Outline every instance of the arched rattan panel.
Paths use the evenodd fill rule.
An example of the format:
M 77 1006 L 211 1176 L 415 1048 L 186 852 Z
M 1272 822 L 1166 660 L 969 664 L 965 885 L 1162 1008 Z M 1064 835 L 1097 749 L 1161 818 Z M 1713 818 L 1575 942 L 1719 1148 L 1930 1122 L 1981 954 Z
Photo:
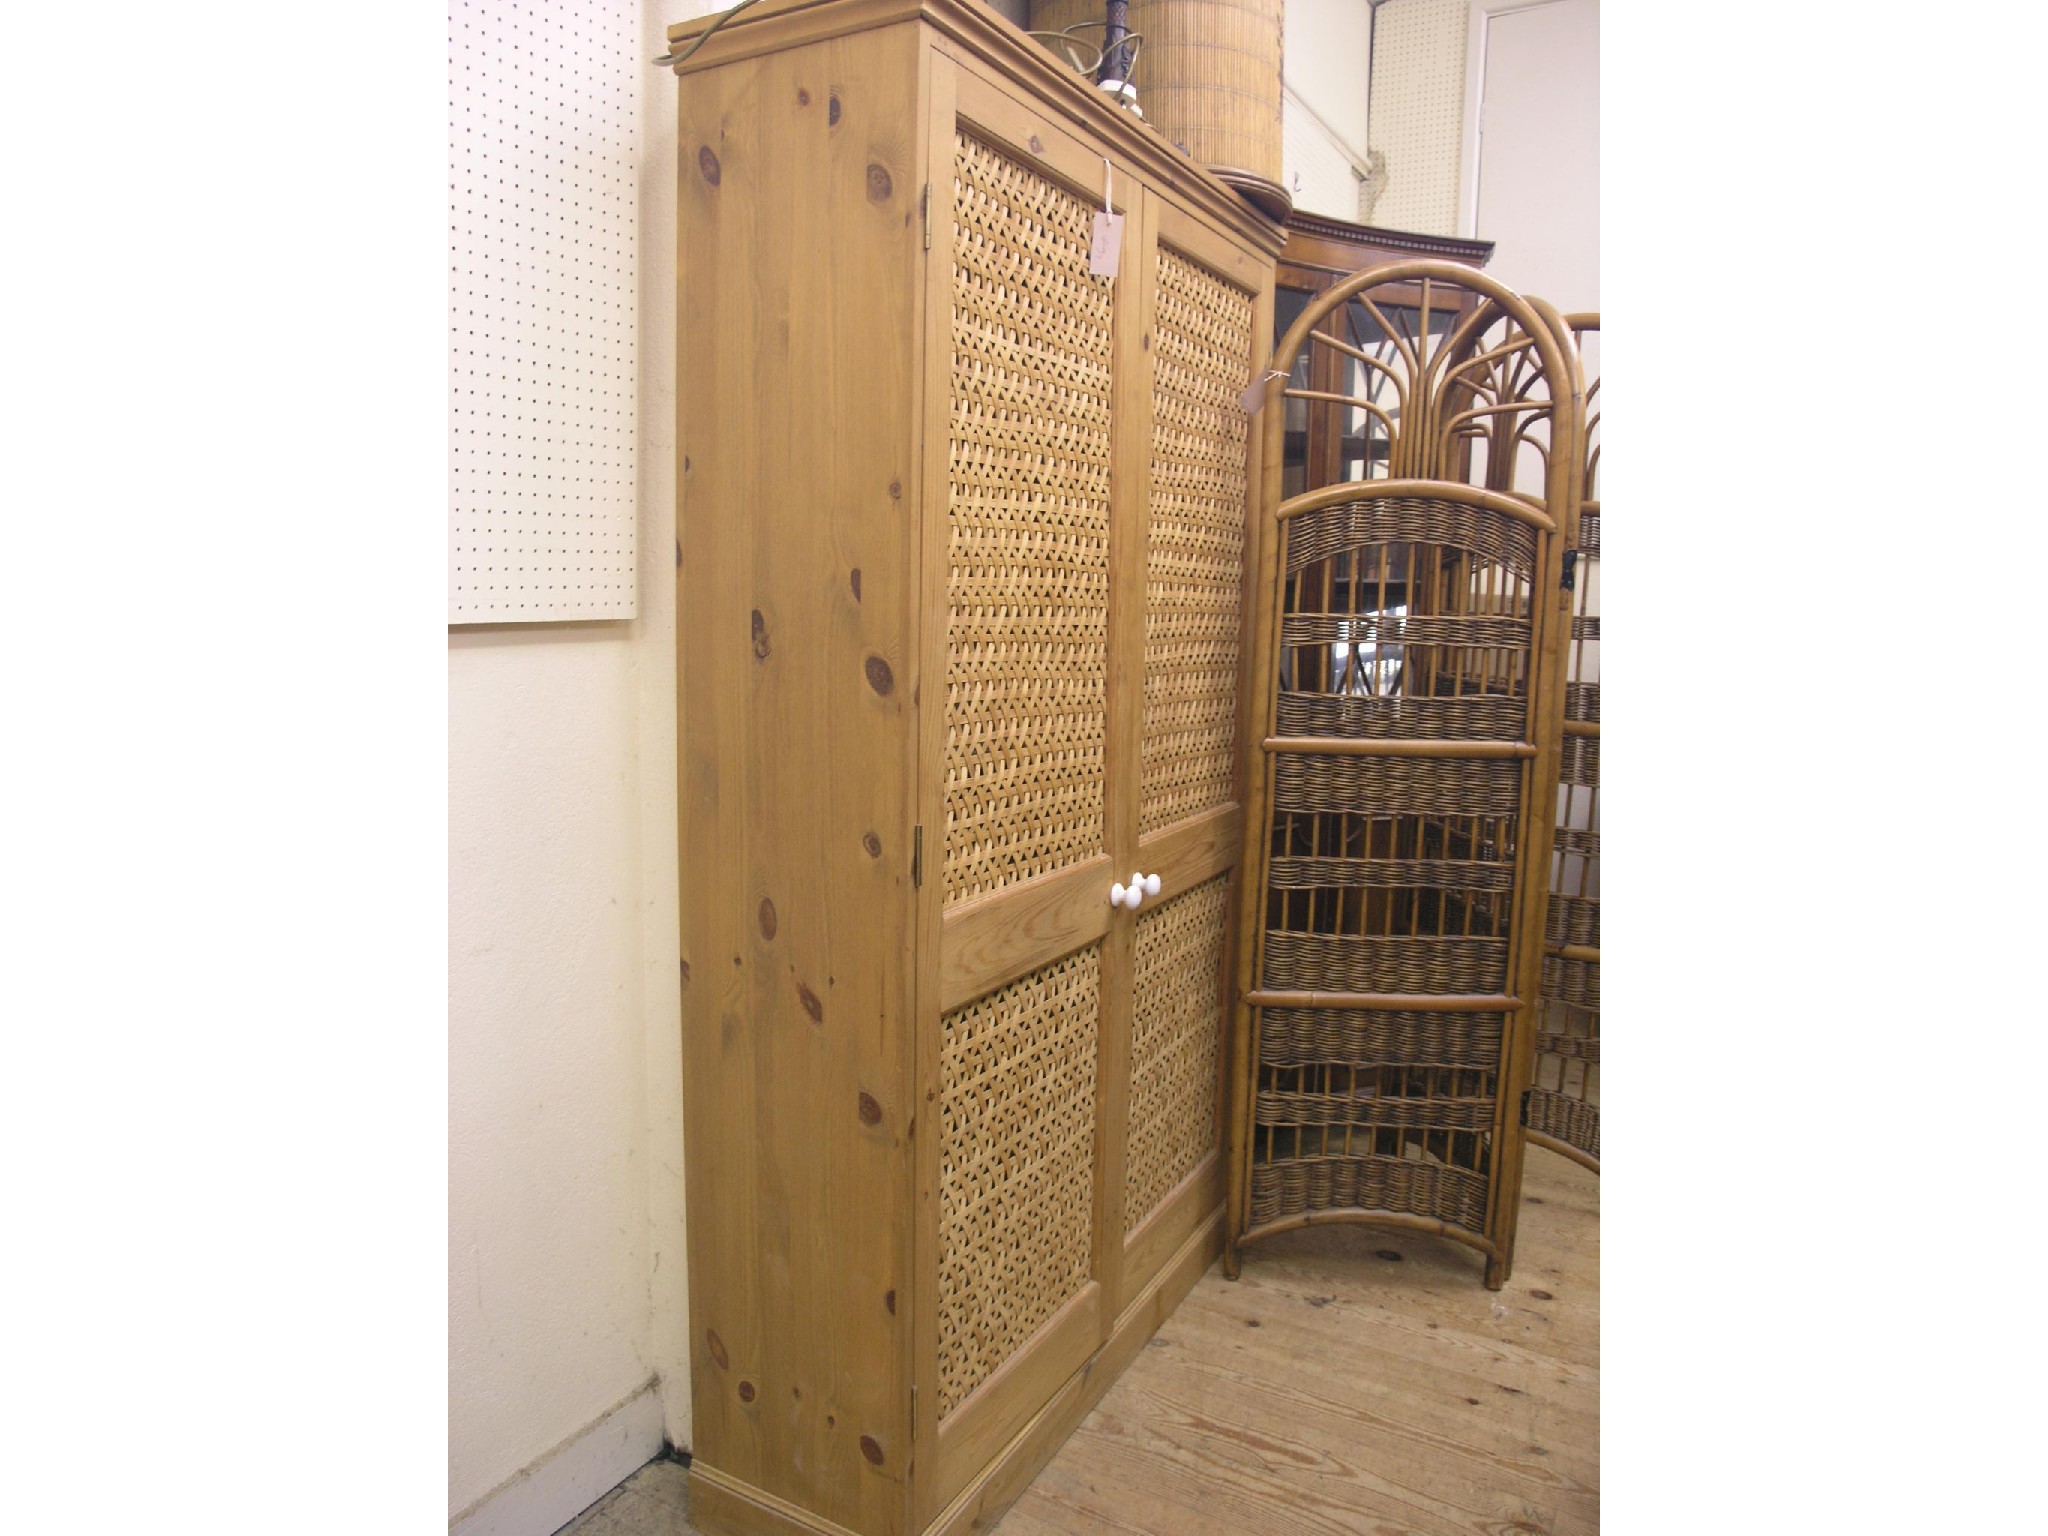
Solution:
M 1581 479 L 1575 463 L 1582 408 L 1575 365 L 1545 310 L 1481 273 L 1450 263 L 1413 259 L 1369 269 L 1319 295 L 1275 349 L 1262 425 L 1266 442 L 1251 715 L 1263 728 L 1251 755 L 1232 1072 L 1231 1242 L 1226 1269 L 1235 1274 L 1241 1244 L 1296 1226 L 1342 1219 L 1434 1232 L 1481 1250 L 1489 1287 L 1504 1284 L 1511 1266 L 1523 1142 L 1519 1114 L 1533 1059 L 1559 742 L 1555 708 L 1570 614 L 1563 584 L 1565 535 Z M 1327 413 L 1357 478 L 1282 499 L 1282 400 Z M 1319 347 L 1343 358 L 1341 392 L 1297 386 L 1299 359 Z
M 1568 560 L 1573 564 L 1573 606 L 1566 655 L 1559 782 L 1540 1016 L 1533 1075 L 1522 1116 L 1529 1140 L 1598 1171 L 1600 1155 L 1599 1078 L 1600 1046 L 1599 968 L 1600 950 L 1599 756 L 1601 515 L 1598 488 L 1598 376 L 1586 387 L 1585 460 L 1580 505 L 1571 526 Z M 1561 323 L 1584 372 L 1597 367 L 1598 313 L 1565 315 Z

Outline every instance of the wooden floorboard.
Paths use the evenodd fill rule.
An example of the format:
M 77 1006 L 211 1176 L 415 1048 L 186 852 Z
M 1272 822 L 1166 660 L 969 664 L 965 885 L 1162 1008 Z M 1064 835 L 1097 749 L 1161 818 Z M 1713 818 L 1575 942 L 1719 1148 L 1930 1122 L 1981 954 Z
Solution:
M 1500 1294 L 1484 1291 L 1477 1254 L 1444 1241 L 1339 1226 L 1284 1234 L 1248 1248 L 1241 1280 L 1232 1284 L 1213 1268 L 996 1528 L 996 1536 L 1395 1536 L 1399 1535 L 1578 1536 L 1598 1530 L 1598 1178 L 1563 1159 L 1531 1150 L 1515 1277 Z
M 1253 1245 L 1234 1284 L 1215 1265 L 996 1526 L 994 1536 L 1579 1536 L 1598 1531 L 1599 1371 L 1599 1179 L 1550 1153 L 1529 1151 L 1515 1276 L 1500 1294 L 1483 1289 L 1479 1255 L 1451 1242 L 1347 1226 L 1302 1230 Z M 571 1524 L 578 1536 L 688 1536 L 687 1489 L 681 1468 L 656 1462 Z

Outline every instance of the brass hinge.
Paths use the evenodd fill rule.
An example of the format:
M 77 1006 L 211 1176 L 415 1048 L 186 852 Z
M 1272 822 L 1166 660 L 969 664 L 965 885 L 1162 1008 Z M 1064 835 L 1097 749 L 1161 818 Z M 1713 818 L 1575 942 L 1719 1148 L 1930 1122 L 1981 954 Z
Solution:
M 922 888 L 922 854 L 924 834 L 921 824 L 914 827 L 913 838 L 912 876 L 914 888 Z
M 923 248 L 928 251 L 932 246 L 931 223 L 931 187 L 929 181 L 924 185 L 921 197 L 921 205 L 923 224 Z

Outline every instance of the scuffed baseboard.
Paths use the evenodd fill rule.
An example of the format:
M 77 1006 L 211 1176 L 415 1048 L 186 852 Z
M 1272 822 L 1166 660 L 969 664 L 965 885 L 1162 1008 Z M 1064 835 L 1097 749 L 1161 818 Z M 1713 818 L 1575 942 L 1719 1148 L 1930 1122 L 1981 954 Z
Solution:
M 662 1452 L 665 1444 L 661 1400 L 656 1381 L 650 1380 L 642 1389 L 450 1520 L 450 1536 L 548 1536 Z

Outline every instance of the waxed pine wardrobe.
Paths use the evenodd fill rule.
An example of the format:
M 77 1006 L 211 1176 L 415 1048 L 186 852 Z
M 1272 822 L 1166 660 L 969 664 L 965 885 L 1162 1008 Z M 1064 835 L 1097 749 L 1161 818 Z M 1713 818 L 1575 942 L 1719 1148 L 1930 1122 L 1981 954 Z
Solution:
M 686 1145 L 693 1392 L 692 1520 L 709 1531 L 963 1532 L 1013 1499 L 1221 1249 L 1223 1064 L 1233 881 L 1241 854 L 1247 534 L 1261 448 L 1241 399 L 1269 341 L 1278 229 L 976 0 L 763 0 L 679 62 L 679 766 Z M 1091 240 L 1104 205 L 1123 219 L 1114 277 L 1091 272 Z M 672 59 L 691 50 L 703 20 L 671 29 Z

